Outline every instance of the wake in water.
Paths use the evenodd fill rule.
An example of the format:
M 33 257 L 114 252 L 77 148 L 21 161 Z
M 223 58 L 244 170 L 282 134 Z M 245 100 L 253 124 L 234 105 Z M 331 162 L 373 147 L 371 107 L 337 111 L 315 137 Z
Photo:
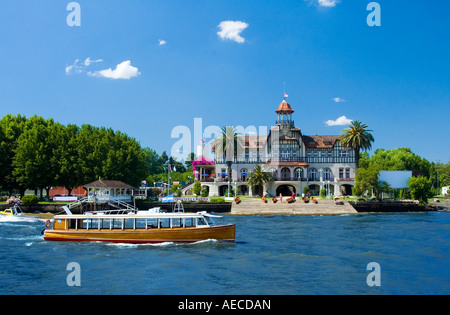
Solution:
M 148 247 L 156 247 L 187 246 L 194 246 L 203 244 L 205 245 L 212 244 L 216 244 L 219 242 L 215 239 L 208 239 L 192 243 L 177 243 L 173 242 L 151 243 L 140 244 L 120 243 L 106 243 L 107 246 L 113 246 L 121 248 L 129 248 Z
M 9 223 L 26 222 L 33 223 L 41 221 L 46 221 L 38 217 L 20 216 L 14 216 L 10 215 L 12 216 L 0 216 L 0 223 Z

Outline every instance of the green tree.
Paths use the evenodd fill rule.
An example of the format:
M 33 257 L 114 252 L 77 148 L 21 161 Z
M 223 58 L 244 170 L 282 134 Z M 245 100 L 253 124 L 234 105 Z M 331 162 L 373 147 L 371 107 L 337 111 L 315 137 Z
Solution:
M 247 179 L 247 184 L 248 186 L 257 187 L 261 187 L 268 183 L 272 183 L 274 180 L 273 175 L 269 172 L 265 171 L 263 165 L 259 164 L 255 166 L 255 167 L 250 173 Z
M 148 173 L 148 166 L 146 163 L 145 155 L 138 142 L 134 139 L 118 131 L 115 132 L 108 128 L 106 131 L 102 131 L 107 135 L 102 138 L 101 146 L 108 147 L 107 152 L 104 158 L 103 163 L 102 173 L 105 178 L 120 180 L 136 186 L 144 179 L 145 179 Z
M 440 162 L 435 163 L 435 167 L 434 172 L 430 174 L 430 177 L 434 179 L 436 175 L 437 179 L 436 184 L 439 188 L 445 186 L 449 186 L 450 184 L 450 161 L 446 163 L 445 164 Z
M 428 177 L 430 174 L 430 169 L 431 165 L 428 161 L 413 153 L 410 148 L 401 147 L 403 148 L 399 148 L 388 150 L 380 149 L 376 150 L 370 159 L 370 165 L 377 165 L 380 170 L 392 171 L 409 170 L 413 171 L 413 175 L 422 175 Z
M 149 174 L 154 174 L 152 175 L 163 173 L 164 171 L 163 167 L 163 163 L 160 158 L 160 157 L 156 152 L 155 150 L 148 148 L 143 149 L 143 150 L 146 162 L 149 168 L 149 170 L 148 168 Z
M 193 194 L 198 195 L 196 196 L 200 195 L 201 191 L 201 183 L 200 181 L 196 181 L 193 186 L 192 190 Z
M 47 190 L 56 183 L 56 171 L 54 154 L 56 144 L 54 140 L 54 121 L 51 119 L 46 120 L 39 116 L 34 116 L 29 118 L 25 124 L 25 129 L 18 139 L 18 145 L 14 152 L 13 167 L 14 167 L 13 174 L 18 182 L 22 187 L 40 189 L 46 188 Z
M 21 189 L 23 192 L 26 188 L 20 185 L 13 174 L 14 167 L 13 166 L 13 160 L 18 143 L 18 139 L 23 132 L 25 127 L 26 117 L 21 115 L 13 116 L 9 114 L 0 119 L 0 185 L 4 190 L 8 190 L 11 194 L 13 189 Z
M 428 202 L 428 198 L 430 198 L 433 196 L 432 191 L 432 185 L 431 180 L 430 180 L 423 176 L 420 176 L 416 177 L 411 177 L 408 182 L 408 185 L 412 198 L 416 200 L 419 200 L 419 202 L 425 204 Z
M 354 151 L 355 160 L 356 168 L 358 168 L 359 164 L 360 150 L 370 150 L 373 142 L 374 142 L 374 138 L 370 132 L 373 130 L 369 130 L 367 125 L 362 123 L 359 121 L 352 121 L 350 125 L 345 129 L 341 131 L 341 137 L 339 140 L 342 146 L 345 148 L 353 149 Z
M 70 196 L 73 189 L 81 185 L 86 184 L 83 180 L 82 172 L 79 163 L 77 135 L 79 129 L 77 125 L 70 124 L 66 127 L 60 125 L 55 127 L 57 134 L 57 146 L 53 157 L 57 159 L 56 163 L 58 171 L 56 174 L 56 180 L 57 186 L 66 187 Z
M 188 171 L 192 171 L 192 163 L 196 158 L 196 157 L 194 152 L 190 152 L 185 162 L 186 170 Z
M 355 185 L 352 193 L 359 196 L 365 194 L 366 192 L 371 193 L 372 189 L 375 190 L 378 186 L 379 171 L 377 165 L 373 165 L 368 168 L 358 168 L 356 171 L 355 181 Z
M 227 166 L 228 186 L 228 191 L 231 187 L 232 175 L 232 169 L 231 167 L 233 162 L 238 155 L 238 154 L 243 147 L 243 139 L 239 135 L 235 127 L 230 126 L 226 126 L 221 129 L 222 133 L 221 137 L 215 139 L 215 152 L 216 156 L 222 156 L 226 162 Z
M 100 177 L 106 178 L 103 176 L 102 165 L 107 153 L 107 149 L 101 145 L 102 131 L 98 128 L 84 123 L 78 131 L 75 142 L 77 147 L 76 161 L 77 165 L 77 170 L 80 180 L 83 184 L 86 184 L 96 180 Z

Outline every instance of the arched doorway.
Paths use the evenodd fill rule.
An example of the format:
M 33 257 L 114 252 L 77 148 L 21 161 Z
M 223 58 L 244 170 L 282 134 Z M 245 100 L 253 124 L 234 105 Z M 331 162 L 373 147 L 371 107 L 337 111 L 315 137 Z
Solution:
M 352 185 L 346 184 L 340 186 L 340 191 L 343 196 L 348 196 L 352 195 Z
M 281 180 L 290 180 L 290 169 L 288 168 L 283 168 L 281 171 Z
M 208 185 L 203 185 L 201 188 L 201 195 L 203 195 L 203 191 L 205 190 L 207 191 L 207 195 L 205 192 L 205 195 L 209 196 L 210 188 Z
M 280 185 L 276 190 L 276 196 L 279 196 L 280 194 L 283 196 L 292 196 L 293 193 L 297 194 L 296 193 L 296 189 L 294 186 L 290 185 Z
M 246 185 L 242 185 L 238 186 L 238 195 L 248 195 L 248 186 Z
M 228 188 L 228 185 L 223 185 L 219 187 L 219 196 L 225 196 L 225 194 Z
M 320 193 L 320 186 L 316 184 L 311 184 L 313 185 L 309 185 L 309 189 L 310 195 L 314 196 L 318 196 Z

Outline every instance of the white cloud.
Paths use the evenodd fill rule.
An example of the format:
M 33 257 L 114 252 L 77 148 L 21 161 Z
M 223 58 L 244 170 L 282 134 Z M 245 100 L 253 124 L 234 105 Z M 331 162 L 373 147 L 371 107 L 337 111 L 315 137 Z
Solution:
M 167 44 L 167 41 L 160 39 L 157 41 L 159 42 L 159 46 L 162 46 Z
M 335 7 L 339 2 L 340 4 L 340 0 L 318 0 L 318 2 L 319 6 L 328 7 Z
M 94 60 L 93 60 L 89 57 L 82 62 L 80 62 L 80 59 L 76 59 L 73 64 L 66 67 L 65 69 L 66 75 L 70 75 L 74 73 L 78 73 L 79 74 L 83 73 L 86 69 L 88 67 L 92 64 L 104 61 L 102 59 Z
M 338 103 L 342 102 L 346 102 L 346 100 L 339 97 L 336 97 L 332 99 L 334 102 Z
M 95 63 L 101 62 L 103 61 L 102 59 L 94 60 L 90 59 L 90 57 L 89 57 L 85 59 L 84 64 L 87 68 L 90 64 Z
M 88 72 L 88 75 L 94 77 L 102 77 L 114 79 L 128 79 L 139 76 L 141 74 L 138 69 L 138 68 L 131 66 L 131 62 L 132 61 L 128 60 L 117 65 L 115 69 L 113 71 L 111 68 L 103 70 L 92 72 Z
M 76 59 L 72 65 L 66 67 L 65 69 L 66 75 L 71 75 L 73 72 L 80 73 L 82 72 L 83 67 L 78 64 L 79 63 L 79 59 Z
M 324 123 L 329 126 L 345 126 L 350 124 L 353 120 L 349 119 L 345 116 L 341 116 L 335 120 L 329 120 Z
M 250 25 L 246 23 L 239 21 L 223 21 L 217 26 L 221 29 L 219 30 L 221 31 L 217 32 L 218 36 L 223 40 L 230 40 L 234 41 L 238 43 L 244 43 L 245 39 L 239 35 Z

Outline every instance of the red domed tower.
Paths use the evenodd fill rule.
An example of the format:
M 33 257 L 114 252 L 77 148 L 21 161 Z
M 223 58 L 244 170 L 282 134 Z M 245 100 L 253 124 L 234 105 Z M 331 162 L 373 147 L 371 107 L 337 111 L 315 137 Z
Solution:
M 286 100 L 286 98 L 284 98 L 282 102 L 280 104 L 278 108 L 275 112 L 278 114 L 278 118 L 276 122 L 276 125 L 280 127 L 280 129 L 286 129 L 293 128 L 294 126 L 294 122 L 292 119 L 292 113 L 294 113 L 294 111 Z

